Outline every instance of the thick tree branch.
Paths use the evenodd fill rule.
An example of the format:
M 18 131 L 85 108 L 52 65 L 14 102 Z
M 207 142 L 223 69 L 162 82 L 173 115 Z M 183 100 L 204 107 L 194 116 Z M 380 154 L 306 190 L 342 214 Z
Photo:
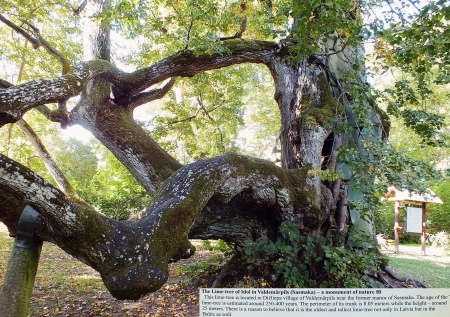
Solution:
M 0 200 L 9 199 L 8 193 L 14 192 L 16 199 L 32 206 L 39 211 L 45 224 L 44 229 L 61 248 L 99 271 L 105 284 L 112 294 L 118 298 L 128 298 L 135 299 L 160 288 L 165 282 L 168 276 L 168 262 L 174 257 L 186 256 L 192 253 L 187 238 L 193 223 L 201 213 L 216 212 L 216 222 L 208 228 L 220 236 L 226 233 L 229 240 L 243 241 L 242 232 L 234 232 L 230 224 L 217 218 L 217 210 L 238 202 L 247 207 L 238 209 L 243 213 L 241 217 L 249 222 L 257 221 L 257 215 L 262 212 L 271 214 L 275 222 L 289 221 L 294 222 L 310 220 L 312 224 L 323 223 L 329 216 L 316 211 L 310 213 L 311 201 L 307 199 L 313 189 L 304 182 L 308 169 L 294 170 L 284 170 L 269 162 L 235 154 L 228 154 L 223 156 L 193 163 L 177 171 L 157 194 L 151 206 L 147 209 L 143 218 L 134 223 L 126 221 L 119 222 L 103 217 L 87 206 L 77 204 L 68 199 L 65 195 L 24 167 L 5 157 L 0 156 Z M 4 206 L 0 206 L 0 217 L 9 227 L 17 225 L 11 222 L 11 210 L 6 211 Z M 12 215 L 20 213 L 20 210 L 15 210 Z
M 234 40 L 224 41 L 223 44 L 230 53 L 220 53 L 209 55 L 204 55 L 197 57 L 190 51 L 183 51 L 162 60 L 147 68 L 141 69 L 127 75 L 120 83 L 114 84 L 114 91 L 115 102 L 119 104 L 124 103 L 125 105 L 134 94 L 162 81 L 172 77 L 191 77 L 199 73 L 210 70 L 217 69 L 241 63 L 262 63 L 269 64 L 274 54 L 278 52 L 278 47 L 274 42 L 256 41 L 246 41 L 238 39 Z
M 0 90 L 0 126 L 9 123 L 13 123 L 19 120 L 27 111 L 40 105 L 66 100 L 81 93 L 82 81 L 78 78 L 72 75 L 65 75 L 59 78 L 51 79 L 37 80 Z
M 138 125 L 133 118 L 132 109 L 116 105 L 111 101 L 109 96 L 110 86 L 106 81 L 94 79 L 95 83 L 83 94 L 78 104 L 71 112 L 72 123 L 79 124 L 88 130 L 114 154 L 131 173 L 147 192 L 151 196 L 155 194 L 159 186 L 178 169 L 182 166 L 181 164 L 163 149 L 151 138 L 149 134 Z
M 168 83 L 167 83 L 162 87 L 154 89 L 134 95 L 131 100 L 130 105 L 128 106 L 130 109 L 134 109 L 146 103 L 148 103 L 155 100 L 160 99 L 166 95 L 172 88 L 176 82 L 176 77 L 173 78 L 172 77 Z
M 127 106 L 135 95 L 151 86 L 170 78 L 177 77 L 190 77 L 202 72 L 241 63 L 269 63 L 275 54 L 279 53 L 278 46 L 271 42 L 233 40 L 224 42 L 225 47 L 231 51 L 227 54 L 215 54 L 196 57 L 189 51 L 184 51 L 169 57 L 149 67 L 130 73 L 124 73 L 105 60 L 96 60 L 83 63 L 74 68 L 71 74 L 65 75 L 58 78 L 33 81 L 5 89 L 0 89 L 0 126 L 9 123 L 19 120 L 25 112 L 39 105 L 56 102 L 64 101 L 81 93 L 87 86 L 90 80 L 97 77 L 102 78 L 113 84 L 114 103 Z

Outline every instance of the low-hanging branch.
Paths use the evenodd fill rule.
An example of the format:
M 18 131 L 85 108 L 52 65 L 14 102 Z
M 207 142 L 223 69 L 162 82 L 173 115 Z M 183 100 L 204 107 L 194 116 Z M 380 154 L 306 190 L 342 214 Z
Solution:
M 271 214 L 280 221 L 298 221 L 298 213 L 311 207 L 311 200 L 307 199 L 313 188 L 305 184 L 306 170 L 284 170 L 267 161 L 252 158 L 235 154 L 227 154 L 211 159 L 198 161 L 182 168 L 173 175 L 157 194 L 142 218 L 138 222 L 118 221 L 107 218 L 88 206 L 71 201 L 60 191 L 26 168 L 4 156 L 0 156 L 0 200 L 6 199 L 4 192 L 14 192 L 16 199 L 34 207 L 41 214 L 40 236 L 48 236 L 64 250 L 99 271 L 107 288 L 115 297 L 135 299 L 160 288 L 168 279 L 168 262 L 173 259 L 189 256 L 194 251 L 188 240 L 188 234 L 193 224 L 201 213 L 217 213 L 217 209 L 227 210 L 226 206 L 230 204 L 238 197 L 242 204 L 257 206 L 262 210 L 271 209 Z M 230 223 L 218 220 L 214 224 L 216 232 L 222 229 L 230 239 L 234 239 Z M 0 210 L 0 219 L 10 227 L 14 227 L 11 211 L 2 206 Z M 249 222 L 254 221 L 258 212 L 250 213 L 248 208 L 240 208 Z M 310 216 L 318 218 L 314 223 L 321 223 L 328 217 L 316 212 Z M 298 204 L 303 201 L 303 208 Z M 243 232 L 235 232 L 236 236 Z

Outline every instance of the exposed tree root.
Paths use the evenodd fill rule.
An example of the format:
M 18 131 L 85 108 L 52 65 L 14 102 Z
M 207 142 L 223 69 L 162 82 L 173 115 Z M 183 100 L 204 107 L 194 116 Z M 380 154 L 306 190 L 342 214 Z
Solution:
M 428 286 L 422 282 L 409 277 L 400 277 L 392 266 L 386 266 L 378 269 L 378 277 L 382 283 L 386 285 L 391 288 L 428 288 Z

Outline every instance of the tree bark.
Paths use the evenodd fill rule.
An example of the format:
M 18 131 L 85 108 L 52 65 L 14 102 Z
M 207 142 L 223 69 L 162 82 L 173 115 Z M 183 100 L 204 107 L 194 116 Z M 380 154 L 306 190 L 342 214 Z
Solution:
M 193 249 L 187 238 L 220 238 L 242 247 L 249 240 L 282 241 L 287 239 L 280 231 L 280 225 L 287 222 L 295 224 L 300 235 L 311 236 L 317 234 L 330 237 L 328 244 L 344 245 L 350 223 L 347 205 L 348 181 L 321 181 L 321 170 L 336 171 L 336 148 L 343 143 L 343 135 L 333 132 L 336 126 L 352 113 L 342 100 L 343 91 L 329 69 L 319 60 L 310 58 L 294 63 L 288 60 L 289 49 L 266 42 L 231 40 L 224 43 L 231 51 L 227 54 L 217 54 L 195 57 L 188 50 L 178 53 L 149 67 L 130 74 L 121 72 L 106 61 L 98 60 L 84 63 L 74 68 L 71 74 L 43 83 L 39 81 L 0 90 L 0 123 L 15 119 L 34 106 L 80 94 L 80 101 L 70 115 L 71 120 L 85 126 L 115 154 L 154 199 L 140 220 L 133 222 L 108 219 L 87 205 L 77 203 L 24 167 L 4 157 L 0 157 L 0 198 L 10 204 L 0 206 L 0 219 L 14 232 L 17 222 L 17 207 L 22 203 L 31 204 L 42 215 L 37 237 L 56 243 L 67 252 L 99 271 L 107 288 L 115 297 L 135 299 L 162 286 L 168 277 L 168 261 L 192 255 Z M 276 91 L 275 98 L 279 105 L 282 124 L 281 140 L 283 169 L 272 163 L 234 154 L 228 154 L 182 167 L 133 122 L 131 111 L 143 90 L 166 79 L 182 76 L 191 76 L 204 71 L 246 62 L 266 64 L 273 75 Z M 70 81 L 63 93 L 51 94 L 52 82 L 61 86 Z M 19 97 L 11 99 L 14 93 L 19 93 Z

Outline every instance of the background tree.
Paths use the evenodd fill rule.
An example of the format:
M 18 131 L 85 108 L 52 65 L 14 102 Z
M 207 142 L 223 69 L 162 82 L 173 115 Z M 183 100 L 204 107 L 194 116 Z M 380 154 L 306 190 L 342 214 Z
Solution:
M 39 212 L 36 239 L 50 241 L 98 271 L 110 292 L 118 298 L 137 298 L 162 286 L 168 277 L 167 262 L 192 255 L 194 249 L 187 238 L 222 239 L 234 245 L 236 252 L 228 266 L 224 267 L 215 285 L 225 284 L 230 272 L 234 278 L 247 274 L 264 279 L 272 286 L 341 286 L 374 285 L 376 280 L 389 283 L 378 267 L 383 265 L 376 252 L 353 252 L 355 248 L 373 246 L 373 210 L 378 197 L 382 196 L 385 181 L 402 186 L 414 184 L 416 179 L 432 173 L 424 163 L 421 174 L 408 172 L 414 161 L 396 155 L 395 151 L 383 143 L 389 131 L 389 118 L 376 104 L 367 86 L 361 41 L 377 34 L 364 23 L 363 14 L 372 9 L 373 2 L 335 1 L 254 2 L 245 0 L 227 4 L 215 1 L 145 2 L 89 0 L 82 4 L 68 2 L 63 5 L 42 1 L 26 5 L 11 2 L 5 5 L 0 19 L 5 25 L 1 32 L 12 32 L 11 48 L 5 50 L 4 59 L 13 63 L 17 57 L 31 52 L 26 44 L 14 49 L 12 43 L 25 41 L 43 49 L 32 65 L 39 69 L 39 79 L 24 78 L 25 82 L 14 86 L 2 79 L 0 93 L 0 125 L 13 124 L 34 108 L 63 127 L 77 124 L 84 127 L 118 159 L 153 200 L 137 221 L 117 221 L 98 212 L 92 206 L 69 197 L 26 167 L 5 156 L 0 156 L 0 220 L 7 225 L 12 235 L 16 234 L 18 220 L 25 204 L 29 204 Z M 279 140 L 281 155 L 281 168 L 268 161 L 231 153 L 209 158 L 208 150 L 215 155 L 236 149 L 231 142 L 238 134 L 238 126 L 227 121 L 242 120 L 242 106 L 251 68 L 242 64 L 262 64 L 270 71 L 280 118 Z M 156 120 L 155 128 L 146 129 L 132 117 L 138 107 L 162 97 L 177 87 L 182 94 L 166 103 L 163 115 Z M 186 124 L 177 133 L 183 137 L 190 163 L 184 166 L 154 140 L 165 133 L 161 127 L 178 126 L 176 120 Z M 135 43 L 125 57 L 110 44 L 111 31 L 115 31 Z M 80 60 L 80 34 L 77 16 L 85 13 L 84 62 Z M 360 234 L 349 234 L 356 228 L 370 237 L 367 245 L 360 242 Z M 57 11 L 60 22 L 49 24 L 53 6 Z M 116 65 L 126 63 L 137 69 L 126 73 Z M 188 88 L 183 86 L 191 76 L 193 85 Z M 431 128 L 440 128 L 437 118 Z M 232 271 L 233 266 L 243 268 L 240 272 Z M 69 100 L 78 97 L 72 108 Z M 342 264 L 342 256 L 351 259 Z
M 425 162 L 429 163 L 439 170 L 444 171 L 448 169 L 448 62 L 448 56 L 447 52 L 449 47 L 448 29 L 445 25 L 448 18 L 448 1 L 431 1 L 419 10 L 417 3 L 409 2 L 398 4 L 400 10 L 408 13 L 384 22 L 394 22 L 389 30 L 381 30 L 377 33 L 381 36 L 375 45 L 375 57 L 380 63 L 375 65 L 375 70 L 383 72 L 382 80 L 384 84 L 377 84 L 382 96 L 379 100 L 384 103 L 387 111 L 391 115 L 393 127 L 391 131 L 390 140 L 393 146 L 404 155 Z M 425 184 L 435 191 L 444 201 L 444 205 L 432 205 L 428 207 L 432 212 L 428 215 L 427 226 L 434 235 L 443 230 L 449 230 L 448 223 L 449 219 L 445 188 L 449 185 L 446 177 L 439 180 L 435 179 Z M 382 225 L 391 231 L 393 215 L 391 206 L 383 214 L 384 220 Z

